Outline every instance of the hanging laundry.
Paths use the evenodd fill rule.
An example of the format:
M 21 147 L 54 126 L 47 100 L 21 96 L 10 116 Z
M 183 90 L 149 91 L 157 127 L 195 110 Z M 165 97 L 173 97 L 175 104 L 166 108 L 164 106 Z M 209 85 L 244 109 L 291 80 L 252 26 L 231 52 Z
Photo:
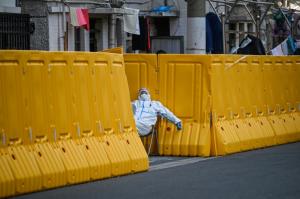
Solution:
M 280 56 L 284 55 L 283 51 L 282 50 L 281 44 L 277 45 L 274 49 L 271 50 L 271 54 L 275 56 Z
M 91 29 L 90 28 L 89 19 L 88 9 L 84 8 L 72 8 L 71 6 L 70 11 L 70 20 L 72 25 L 76 27 L 80 27 L 81 26 L 87 30 Z
M 124 31 L 132 34 L 139 35 L 140 35 L 139 17 L 139 10 L 137 9 L 128 8 L 124 8 L 127 14 L 124 14 L 123 20 L 124 24 Z
M 241 54 L 256 55 L 266 55 L 265 50 L 261 40 L 258 38 L 249 34 L 240 42 L 239 47 L 237 50 L 237 54 Z
M 222 24 L 216 14 L 211 12 L 206 15 L 206 51 L 207 53 L 216 54 L 222 54 L 223 52 L 223 35 Z
M 293 55 L 297 48 L 296 44 L 296 40 L 295 42 L 294 40 L 290 35 L 287 39 L 288 53 L 288 54 Z
M 281 48 L 284 55 L 288 55 L 288 50 L 287 39 L 285 39 L 281 44 Z
M 287 38 L 273 49 L 271 51 L 272 55 L 280 56 L 281 55 L 293 55 L 295 53 L 296 49 L 296 45 L 294 39 L 289 35 Z

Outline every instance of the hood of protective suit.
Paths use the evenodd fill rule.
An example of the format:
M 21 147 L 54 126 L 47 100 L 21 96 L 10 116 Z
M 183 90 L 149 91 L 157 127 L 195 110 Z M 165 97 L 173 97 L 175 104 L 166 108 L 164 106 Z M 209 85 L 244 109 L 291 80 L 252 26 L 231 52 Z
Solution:
M 151 101 L 151 97 L 149 92 L 146 88 L 142 88 L 139 90 L 138 99 L 138 100 L 143 101 Z

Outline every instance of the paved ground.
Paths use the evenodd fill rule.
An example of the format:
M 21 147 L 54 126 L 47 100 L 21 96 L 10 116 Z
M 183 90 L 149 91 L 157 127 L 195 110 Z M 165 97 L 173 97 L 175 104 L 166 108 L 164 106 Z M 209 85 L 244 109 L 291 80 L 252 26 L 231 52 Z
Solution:
M 228 199 L 268 199 L 284 199 L 288 198 L 295 199 L 300 199 L 300 142 L 291 144 L 253 151 L 235 154 L 223 157 L 211 158 L 207 159 L 201 158 L 152 157 L 150 160 L 151 164 L 151 168 L 149 172 L 115 178 L 83 184 L 71 186 L 40 192 L 20 196 L 15 198 L 22 199 L 53 198 L 57 199 L 78 198 L 116 199 L 155 198 L 162 198 L 166 199 L 171 198 L 183 198 L 187 199 L 191 198 Z

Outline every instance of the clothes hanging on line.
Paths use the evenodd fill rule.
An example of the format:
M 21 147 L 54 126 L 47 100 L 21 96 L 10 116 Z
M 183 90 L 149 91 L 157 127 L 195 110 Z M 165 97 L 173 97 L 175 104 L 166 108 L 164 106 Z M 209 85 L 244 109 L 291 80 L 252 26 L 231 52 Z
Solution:
M 70 7 L 70 22 L 73 26 L 78 27 L 82 27 L 87 30 L 90 30 L 89 18 L 88 9 L 86 8 L 78 8 Z
M 295 53 L 296 49 L 297 48 L 295 43 L 292 37 L 289 35 L 287 38 L 273 49 L 271 51 L 272 55 L 278 56 L 285 55 L 293 55 Z
M 217 15 L 214 13 L 211 12 L 206 15 L 206 52 L 209 53 L 216 54 L 220 54 L 224 52 L 223 49 L 223 37 L 222 24 L 219 19 Z
M 124 26 L 124 30 L 125 32 L 137 35 L 140 35 L 139 17 L 139 10 L 137 9 L 128 8 L 124 8 L 127 14 L 124 14 L 123 18 Z

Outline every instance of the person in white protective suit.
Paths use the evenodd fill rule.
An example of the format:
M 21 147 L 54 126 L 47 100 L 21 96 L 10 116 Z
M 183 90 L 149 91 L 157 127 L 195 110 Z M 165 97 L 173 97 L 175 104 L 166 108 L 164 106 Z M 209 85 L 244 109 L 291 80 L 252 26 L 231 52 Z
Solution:
M 141 88 L 139 91 L 138 96 L 138 100 L 133 101 L 132 103 L 132 107 L 136 124 L 137 129 L 140 136 L 145 136 L 151 133 L 152 127 L 153 126 L 155 125 L 157 121 L 157 117 L 160 116 L 175 124 L 177 128 L 177 130 L 181 130 L 182 128 L 182 124 L 180 119 L 176 117 L 173 113 L 161 104 L 161 102 L 157 101 L 152 101 L 150 95 L 149 91 L 145 88 Z

